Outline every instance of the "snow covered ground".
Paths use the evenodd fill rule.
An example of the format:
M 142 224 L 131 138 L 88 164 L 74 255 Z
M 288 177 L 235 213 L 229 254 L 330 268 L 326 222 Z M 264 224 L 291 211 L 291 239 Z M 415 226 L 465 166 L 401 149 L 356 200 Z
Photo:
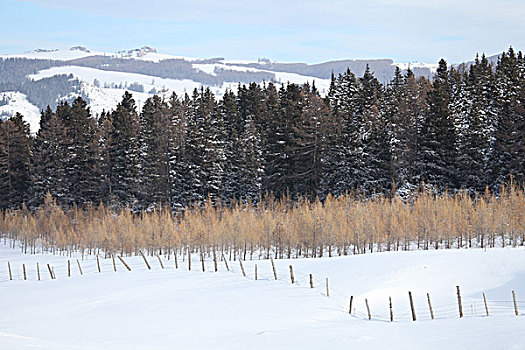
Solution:
M 213 272 L 213 261 L 207 259 L 204 273 L 196 254 L 189 272 L 187 262 L 178 257 L 179 269 L 175 269 L 173 258 L 161 257 L 166 269 L 161 268 L 157 257 L 148 257 L 152 269 L 148 270 L 140 256 L 124 258 L 133 270 L 129 271 L 116 259 L 117 272 L 113 271 L 112 259 L 101 259 L 102 273 L 98 273 L 95 257 L 70 257 L 47 254 L 25 255 L 2 244 L 0 252 L 0 349 L 42 348 L 47 349 L 247 349 L 385 349 L 440 349 L 444 347 L 456 349 L 525 349 L 525 316 L 514 316 L 511 291 L 515 289 L 521 313 L 525 313 L 525 249 L 453 250 L 378 253 L 344 257 L 316 259 L 276 260 L 278 280 L 274 279 L 270 260 L 244 261 L 247 277 L 242 276 L 239 261 L 228 261 L 231 271 L 227 271 L 224 262 L 219 262 L 219 272 Z M 458 318 L 456 285 L 461 285 L 465 318 Z M 412 322 L 407 291 L 413 293 L 418 320 Z M 430 293 L 436 320 L 430 320 L 426 293 Z M 486 292 L 490 316 L 486 318 L 481 292 Z M 389 321 L 388 296 L 393 300 L 394 322 Z M 355 296 L 353 315 L 348 314 L 349 295 Z M 290 284 L 289 264 L 294 268 L 296 283 Z M 47 268 L 48 262 L 53 268 L 57 278 L 51 281 Z M 373 320 L 368 320 L 364 298 L 369 302 Z M 67 277 L 67 259 L 72 261 L 72 277 Z M 79 274 L 75 258 L 80 260 L 85 275 Z M 36 268 L 39 261 L 42 281 L 37 281 Z M 9 280 L 7 265 L 8 261 L 12 269 L 13 281 Z M 330 296 L 326 295 L 325 280 L 329 277 Z M 309 273 L 314 275 L 314 288 L 310 290 Z M 26 264 L 27 280 L 23 280 L 22 264 Z M 258 281 L 254 280 L 255 263 L 258 270 Z

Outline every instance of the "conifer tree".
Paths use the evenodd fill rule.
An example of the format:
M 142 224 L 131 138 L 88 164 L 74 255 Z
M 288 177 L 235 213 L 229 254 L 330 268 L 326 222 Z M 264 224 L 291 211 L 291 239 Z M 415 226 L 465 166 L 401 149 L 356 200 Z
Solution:
M 0 206 L 3 208 L 9 208 L 20 207 L 29 198 L 29 190 L 31 186 L 30 169 L 30 154 L 31 138 L 28 124 L 23 119 L 22 114 L 16 113 L 15 116 L 0 124 Z

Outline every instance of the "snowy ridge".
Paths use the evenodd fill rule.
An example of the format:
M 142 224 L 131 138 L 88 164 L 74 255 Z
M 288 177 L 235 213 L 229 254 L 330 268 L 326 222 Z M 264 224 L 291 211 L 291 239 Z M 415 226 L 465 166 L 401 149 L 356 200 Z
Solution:
M 8 118 L 13 117 L 17 112 L 21 114 L 24 118 L 24 120 L 28 122 L 32 133 L 36 133 L 39 129 L 40 111 L 36 106 L 30 103 L 27 99 L 26 95 L 19 92 L 13 92 L 0 92 L 0 101 L 4 101 L 5 104 L 0 106 L 0 118 L 4 120 Z

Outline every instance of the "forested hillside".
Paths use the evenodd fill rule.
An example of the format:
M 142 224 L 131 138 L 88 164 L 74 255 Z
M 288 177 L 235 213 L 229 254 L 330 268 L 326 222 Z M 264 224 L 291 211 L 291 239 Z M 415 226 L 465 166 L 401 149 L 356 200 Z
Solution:
M 450 69 L 442 59 L 434 79 L 418 78 L 409 70 L 405 75 L 397 68 L 394 79 L 387 85 L 380 84 L 368 67 L 362 78 L 357 78 L 350 70 L 332 79 L 329 93 L 322 99 L 314 84 L 289 84 L 277 89 L 272 83 L 241 85 L 237 91 L 228 91 L 219 101 L 209 89 L 196 90 L 190 95 L 178 96 L 174 94 L 168 99 L 153 95 L 139 111 L 132 96 L 127 91 L 116 109 L 105 113 L 97 119 L 92 116 L 86 102 L 80 97 L 71 103 L 61 102 L 55 110 L 48 108 L 42 112 L 40 129 L 34 138 L 20 115 L 1 123 L 0 129 L 1 207 L 16 208 L 25 203 L 31 208 L 39 207 L 48 191 L 64 207 L 102 202 L 117 207 L 129 206 L 136 211 L 148 210 L 162 204 L 178 208 L 210 198 L 214 202 L 228 203 L 234 199 L 257 201 L 265 193 L 293 198 L 300 196 L 323 199 L 330 193 L 336 196 L 350 191 L 365 197 L 397 193 L 405 196 L 424 184 L 440 192 L 464 189 L 471 194 L 484 192 L 486 185 L 494 192 L 512 177 L 517 185 L 525 181 L 525 60 L 521 52 L 517 54 L 510 48 L 493 67 L 483 55 L 471 65 Z

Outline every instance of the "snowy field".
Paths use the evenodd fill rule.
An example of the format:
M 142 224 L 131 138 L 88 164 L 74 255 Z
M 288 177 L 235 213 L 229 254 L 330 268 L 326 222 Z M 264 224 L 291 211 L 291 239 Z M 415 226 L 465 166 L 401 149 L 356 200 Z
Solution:
M 275 260 L 278 280 L 275 281 L 270 260 L 244 261 L 246 277 L 242 275 L 239 261 L 228 261 L 230 271 L 221 260 L 215 273 L 213 260 L 207 259 L 204 273 L 197 255 L 193 255 L 192 270 L 188 272 L 188 263 L 179 256 L 177 270 L 172 256 L 161 258 L 165 268 L 161 268 L 158 257 L 147 257 L 151 267 L 149 271 L 140 256 L 124 258 L 133 271 L 128 271 L 117 258 L 115 273 L 111 259 L 100 259 L 102 273 L 98 271 L 95 257 L 59 256 L 48 254 L 26 255 L 9 248 L 1 242 L 0 250 L 0 349 L 211 349 L 385 349 L 525 349 L 525 275 L 525 249 L 451 250 L 378 253 L 334 258 L 286 260 Z M 412 322 L 407 291 L 412 291 L 418 321 Z M 458 315 L 456 285 L 461 287 L 464 317 L 460 319 Z M 515 316 L 511 290 L 516 292 L 520 316 Z M 435 317 L 431 321 L 426 292 L 430 294 Z M 486 294 L 490 317 L 485 316 L 482 292 Z M 393 303 L 394 323 L 389 320 L 389 296 Z M 289 264 L 293 265 L 296 283 L 290 284 Z M 354 296 L 353 315 L 348 314 L 350 295 Z M 54 269 L 56 280 L 50 280 L 47 263 Z M 72 277 L 67 277 L 67 259 L 71 261 Z M 372 319 L 368 320 L 365 297 L 369 303 Z M 37 281 L 36 262 L 40 265 L 41 281 Z M 309 274 L 314 275 L 314 288 L 310 289 Z M 22 263 L 26 266 L 27 280 L 23 280 Z M 81 276 L 76 262 L 78 258 L 84 271 Z M 11 266 L 13 280 L 9 281 L 8 262 Z M 329 296 L 326 295 L 326 278 L 329 278 Z M 253 279 L 257 263 L 258 280 Z

